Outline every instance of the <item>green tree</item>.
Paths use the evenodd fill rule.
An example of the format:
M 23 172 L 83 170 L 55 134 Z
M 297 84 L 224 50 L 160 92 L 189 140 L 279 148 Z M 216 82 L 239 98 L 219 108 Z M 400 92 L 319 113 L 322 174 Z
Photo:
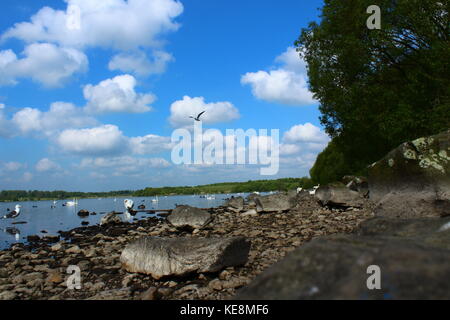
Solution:
M 449 11 L 450 1 L 417 0 L 325 0 L 320 23 L 311 23 L 304 29 L 296 43 L 297 49 L 307 62 L 311 90 L 320 103 L 321 121 L 330 137 L 337 138 L 332 147 L 326 149 L 318 160 L 331 159 L 341 153 L 339 158 L 349 162 L 348 168 L 357 171 L 378 160 L 390 150 L 405 141 L 422 136 L 434 134 L 450 127 L 450 32 Z M 369 15 L 365 10 L 374 3 L 381 8 L 381 30 L 369 30 L 366 25 Z M 316 166 L 312 172 L 316 177 L 324 175 L 316 171 L 323 166 Z M 331 175 L 346 171 L 345 164 L 341 169 L 332 171 Z M 323 156 L 327 152 L 331 152 L 328 157 Z

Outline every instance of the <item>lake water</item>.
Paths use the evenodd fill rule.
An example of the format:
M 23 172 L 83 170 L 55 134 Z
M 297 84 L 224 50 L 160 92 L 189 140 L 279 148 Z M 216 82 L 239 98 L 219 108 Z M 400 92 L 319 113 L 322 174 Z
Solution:
M 0 219 L 0 249 L 8 248 L 12 243 L 26 242 L 26 237 L 30 235 L 37 235 L 41 236 L 50 235 L 58 235 L 58 231 L 65 231 L 82 226 L 81 221 L 88 221 L 91 226 L 99 223 L 104 214 L 113 211 L 125 212 L 124 203 L 124 198 L 107 198 L 102 199 L 78 199 L 78 205 L 71 207 L 61 205 L 67 201 L 72 201 L 73 199 L 62 200 L 56 203 L 56 208 L 51 208 L 53 201 L 16 202 L 0 203 L 0 216 L 3 217 L 7 213 L 7 208 L 14 210 L 16 203 L 22 206 L 20 215 L 14 219 Z M 201 208 L 208 208 L 220 206 L 224 203 L 224 199 L 234 196 L 246 196 L 249 194 L 216 194 L 214 199 L 209 200 L 196 195 L 159 197 L 157 202 L 150 202 L 155 197 L 126 197 L 134 201 L 134 209 L 138 211 L 137 207 L 142 204 L 146 206 L 146 210 L 152 210 L 171 209 L 175 208 L 176 204 L 181 205 L 183 204 Z M 78 211 L 83 209 L 97 213 L 97 215 L 91 215 L 83 219 L 77 215 Z M 151 214 L 138 212 L 134 218 L 140 219 L 155 216 Z M 15 222 L 26 222 L 26 224 L 12 224 Z M 122 219 L 126 219 L 124 215 L 120 215 Z M 48 233 L 41 233 L 45 231 Z

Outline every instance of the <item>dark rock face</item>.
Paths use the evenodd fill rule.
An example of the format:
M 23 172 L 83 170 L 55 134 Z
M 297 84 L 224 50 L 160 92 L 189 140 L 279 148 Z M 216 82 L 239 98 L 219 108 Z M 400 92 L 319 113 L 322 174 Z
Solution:
M 167 221 L 174 226 L 178 228 L 183 228 L 200 229 L 204 227 L 209 223 L 210 223 L 212 219 L 210 213 L 207 212 L 198 208 L 193 207 L 186 205 L 180 205 L 182 206 L 177 206 L 167 218 Z
M 148 237 L 144 237 L 128 245 L 123 251 L 120 258 L 123 267 L 128 271 L 148 274 L 157 279 L 162 277 L 171 275 L 180 276 L 188 273 L 195 272 L 201 273 L 206 272 L 216 272 L 226 267 L 243 265 L 247 261 L 250 248 L 250 243 L 244 237 L 224 238 L 193 238 L 189 239 Z
M 417 139 L 413 141 L 404 143 L 389 153 L 381 160 L 373 164 L 369 169 L 369 178 L 370 199 L 378 204 L 374 211 L 378 215 L 394 217 L 426 217 L 450 215 L 450 130 L 436 135 Z
M 259 212 L 279 212 L 288 210 L 294 207 L 296 203 L 295 199 L 290 197 L 286 194 L 282 193 L 276 193 L 278 194 L 273 194 L 265 196 L 257 197 L 255 199 L 257 210 Z
M 121 223 L 122 221 L 120 217 L 114 212 L 111 212 L 102 217 L 101 222 L 100 220 L 100 225 L 103 225 L 111 223 Z
M 226 202 L 225 206 L 229 207 L 232 211 L 239 212 L 243 210 L 244 206 L 244 199 L 241 197 L 232 197 Z
M 316 239 L 294 251 L 283 260 L 277 263 L 256 278 L 249 286 L 238 293 L 236 299 L 250 300 L 265 299 L 433 299 L 450 299 L 450 284 L 447 280 L 450 275 L 450 219 L 412 220 L 383 219 L 376 218 L 366 222 L 359 231 L 360 235 L 337 235 Z M 370 290 L 367 286 L 368 279 L 371 275 L 366 268 L 372 265 L 380 266 L 381 275 L 381 289 Z M 449 228 L 442 228 L 447 224 Z
M 360 208 L 364 205 L 364 200 L 361 194 L 356 191 L 351 190 L 344 186 L 334 186 L 331 185 L 327 186 L 322 186 L 317 189 L 315 193 L 315 197 L 319 200 L 322 205 L 330 206 L 331 207 L 335 206 L 340 207 L 355 207 Z

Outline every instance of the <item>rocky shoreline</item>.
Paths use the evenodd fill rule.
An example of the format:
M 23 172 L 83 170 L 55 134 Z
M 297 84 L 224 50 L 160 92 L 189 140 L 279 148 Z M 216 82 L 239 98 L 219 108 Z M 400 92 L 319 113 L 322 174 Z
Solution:
M 339 233 L 351 233 L 365 220 L 373 216 L 369 203 L 365 203 L 363 208 L 332 209 L 320 206 L 314 196 L 306 195 L 291 209 L 282 213 L 258 214 L 244 214 L 230 207 L 221 207 L 209 209 L 212 221 L 202 229 L 188 230 L 181 230 L 174 227 L 165 219 L 151 217 L 131 223 L 110 224 L 99 226 L 80 227 L 60 234 L 62 239 L 55 243 L 49 243 L 49 239 L 36 239 L 28 245 L 16 244 L 9 249 L 0 252 L 0 299 L 91 299 L 95 300 L 110 299 L 144 300 L 167 299 L 231 299 L 236 294 L 236 290 L 249 284 L 254 278 L 291 251 L 317 237 Z M 156 280 L 148 275 L 128 272 L 123 269 L 120 260 L 121 253 L 126 245 L 144 236 L 178 238 L 206 238 L 244 236 L 251 244 L 248 260 L 243 266 L 228 267 L 215 273 L 193 273 L 181 276 L 169 276 Z M 66 281 L 69 276 L 65 271 L 70 264 L 80 266 L 82 287 L 79 291 L 67 289 Z
M 61 233 L 61 237 L 29 238 L 30 245 L 16 244 L 7 250 L 0 251 L 0 299 L 8 300 L 15 299 L 169 300 L 272 299 L 450 299 L 450 289 L 447 280 L 450 275 L 450 135 L 449 131 L 404 143 L 368 168 L 368 177 L 344 177 L 343 182 L 315 188 L 309 192 L 299 189 L 288 192 L 264 196 L 253 194 L 245 200 L 240 197 L 230 199 L 224 206 L 204 210 L 187 206 L 177 206 L 166 219 L 152 217 L 131 223 L 122 223 L 114 212 L 104 216 L 99 226 L 82 227 Z M 81 272 L 81 288 L 77 290 L 67 288 L 68 266 L 77 266 Z M 373 277 L 367 276 L 374 269 Z

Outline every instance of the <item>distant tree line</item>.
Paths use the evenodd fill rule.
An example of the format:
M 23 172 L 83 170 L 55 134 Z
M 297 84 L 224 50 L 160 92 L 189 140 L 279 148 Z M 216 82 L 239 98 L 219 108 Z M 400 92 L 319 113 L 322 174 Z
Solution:
M 120 197 L 129 196 L 142 197 L 151 196 L 205 194 L 232 193 L 251 192 L 286 191 L 296 189 L 297 187 L 310 188 L 313 186 L 313 182 L 307 177 L 301 178 L 285 178 L 274 180 L 261 180 L 242 182 L 232 182 L 195 186 L 164 187 L 154 188 L 146 188 L 142 190 L 133 191 L 129 190 L 105 192 L 77 192 L 55 191 L 41 191 L 35 190 L 31 191 L 15 190 L 8 190 L 0 191 L 0 201 L 27 201 L 50 200 L 59 200 L 77 198 Z
M 127 190 L 120 191 L 102 192 L 77 192 L 55 191 L 41 191 L 35 190 L 31 191 L 17 190 L 5 190 L 0 192 L 0 201 L 24 201 L 47 200 L 60 200 L 74 198 L 89 198 L 104 197 L 123 196 L 132 195 L 133 191 Z
M 145 196 L 168 195 L 206 194 L 227 193 L 232 193 L 251 192 L 255 191 L 259 192 L 278 191 L 286 191 L 294 189 L 298 187 L 309 188 L 313 186 L 311 179 L 305 177 L 301 178 L 285 178 L 274 180 L 256 180 L 254 181 L 250 180 L 246 182 L 233 182 L 221 183 L 198 186 L 167 187 L 157 188 L 148 188 L 134 192 L 134 196 Z

